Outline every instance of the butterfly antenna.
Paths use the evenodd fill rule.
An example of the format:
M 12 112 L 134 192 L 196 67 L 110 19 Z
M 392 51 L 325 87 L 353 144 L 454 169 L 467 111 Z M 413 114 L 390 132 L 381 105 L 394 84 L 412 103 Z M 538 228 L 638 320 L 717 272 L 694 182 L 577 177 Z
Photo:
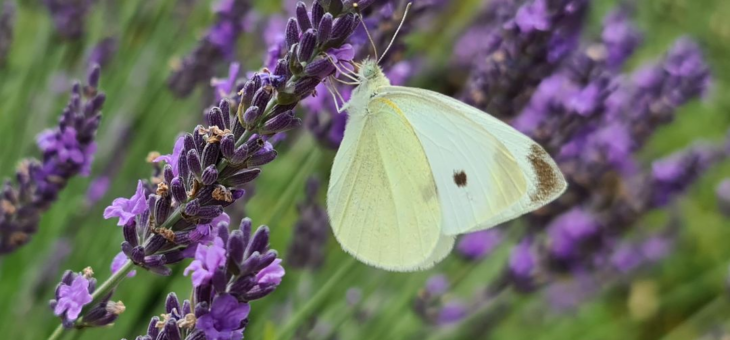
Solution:
M 378 64 L 384 58 L 392 46 L 396 38 L 404 23 L 410 8 L 412 4 L 410 1 L 406 6 L 402 19 L 389 44 L 385 50 L 382 56 L 378 59 Z
M 351 80 L 352 80 L 358 84 L 359 84 L 359 79 L 353 75 L 352 71 L 349 70 L 345 68 L 340 67 L 332 58 L 331 56 L 327 55 L 326 55 L 329 61 L 330 61 L 337 71 Z
M 375 59 L 378 60 L 378 54 L 376 46 L 372 37 L 369 31 L 365 22 L 364 21 L 362 13 L 359 11 L 358 4 L 356 1 L 354 4 L 353 2 L 353 7 L 357 9 L 359 14 L 360 20 L 364 29 L 373 49 L 374 55 L 375 53 Z

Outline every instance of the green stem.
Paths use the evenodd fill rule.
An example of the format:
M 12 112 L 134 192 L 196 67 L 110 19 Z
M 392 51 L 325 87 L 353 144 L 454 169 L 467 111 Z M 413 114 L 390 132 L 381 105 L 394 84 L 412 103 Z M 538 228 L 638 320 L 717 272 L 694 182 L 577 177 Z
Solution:
M 67 330 L 63 325 L 59 325 L 50 336 L 48 339 L 49 340 L 60 340 L 65 333 L 66 329 Z

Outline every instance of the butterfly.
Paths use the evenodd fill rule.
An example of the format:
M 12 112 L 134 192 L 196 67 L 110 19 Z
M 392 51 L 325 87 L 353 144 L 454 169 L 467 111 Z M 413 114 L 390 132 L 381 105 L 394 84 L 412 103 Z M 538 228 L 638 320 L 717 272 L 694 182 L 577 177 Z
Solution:
M 327 195 L 327 210 L 335 237 L 345 251 L 366 264 L 392 271 L 410 271 L 426 269 L 445 258 L 453 247 L 456 235 L 490 228 L 541 207 L 558 197 L 567 187 L 565 179 L 554 161 L 540 145 L 508 125 L 484 112 L 443 94 L 419 88 L 392 86 L 375 60 L 367 59 L 360 65 L 356 78 L 358 86 L 354 89 L 350 100 L 339 111 L 347 110 L 349 115 L 343 139 L 333 163 Z

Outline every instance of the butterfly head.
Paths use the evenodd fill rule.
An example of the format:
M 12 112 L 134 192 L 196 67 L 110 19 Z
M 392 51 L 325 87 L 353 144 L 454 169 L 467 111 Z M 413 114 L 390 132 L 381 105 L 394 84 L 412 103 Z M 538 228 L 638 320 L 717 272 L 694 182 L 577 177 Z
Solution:
M 368 85 L 367 87 L 375 88 L 390 85 L 389 81 L 378 64 L 376 60 L 372 59 L 365 59 L 362 63 L 359 68 L 358 76 L 360 85 Z

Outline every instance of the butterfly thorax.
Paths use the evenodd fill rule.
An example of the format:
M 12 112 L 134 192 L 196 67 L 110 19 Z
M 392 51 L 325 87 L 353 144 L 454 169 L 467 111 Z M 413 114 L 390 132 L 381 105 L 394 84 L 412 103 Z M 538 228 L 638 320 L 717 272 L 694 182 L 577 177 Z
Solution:
M 375 60 L 367 59 L 362 62 L 358 74 L 359 85 L 353 91 L 351 98 L 347 104 L 347 110 L 350 116 L 363 116 L 369 113 L 367 109 L 370 102 L 378 93 L 380 88 L 391 85 L 389 80 L 385 75 Z

